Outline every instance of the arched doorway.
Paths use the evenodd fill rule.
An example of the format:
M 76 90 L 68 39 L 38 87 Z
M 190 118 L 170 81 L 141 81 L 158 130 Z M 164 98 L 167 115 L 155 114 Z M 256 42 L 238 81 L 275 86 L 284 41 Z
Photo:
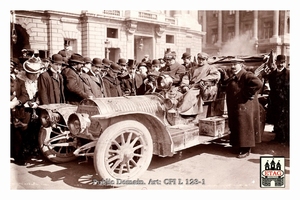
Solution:
M 26 30 L 21 25 L 17 24 L 15 24 L 15 28 L 17 37 L 17 42 L 14 44 L 12 40 L 12 33 L 13 25 L 11 22 L 10 37 L 10 41 L 11 49 L 10 53 L 11 57 L 18 58 L 22 56 L 22 54 L 21 50 L 25 48 L 30 50 L 29 35 Z

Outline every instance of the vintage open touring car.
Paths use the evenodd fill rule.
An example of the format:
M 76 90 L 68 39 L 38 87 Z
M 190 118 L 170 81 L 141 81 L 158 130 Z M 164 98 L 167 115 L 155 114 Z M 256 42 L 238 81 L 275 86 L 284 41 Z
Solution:
M 75 159 L 79 156 L 92 157 L 96 172 L 101 179 L 107 179 L 114 180 L 118 179 L 127 180 L 135 179 L 141 176 L 147 169 L 150 164 L 153 155 L 164 156 L 172 156 L 178 152 L 187 148 L 228 135 L 230 134 L 227 124 L 225 94 L 223 90 L 219 89 L 217 96 L 212 100 L 208 101 L 204 101 L 204 112 L 197 116 L 199 120 L 195 122 L 196 115 L 181 116 L 174 108 L 174 100 L 166 94 L 170 91 L 170 77 L 164 75 L 157 83 L 163 91 L 162 93 L 150 93 L 146 95 L 136 96 L 128 96 L 108 98 L 85 99 L 78 106 L 67 104 L 57 104 L 43 105 L 38 108 L 40 120 L 42 125 L 39 134 L 39 142 L 40 148 L 45 157 L 54 163 L 61 163 L 71 161 Z M 256 57 L 244 57 L 247 65 L 247 58 L 249 62 L 255 61 L 255 64 L 250 65 L 257 67 L 263 63 L 263 56 Z M 226 58 L 219 61 L 215 61 L 214 64 L 226 67 Z

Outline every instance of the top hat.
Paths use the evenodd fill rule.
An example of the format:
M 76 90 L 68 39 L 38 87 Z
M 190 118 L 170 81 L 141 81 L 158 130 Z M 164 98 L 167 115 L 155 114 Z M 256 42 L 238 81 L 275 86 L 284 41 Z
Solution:
M 286 60 L 286 59 L 285 55 L 279 55 L 276 57 L 276 61 L 281 61 L 281 62 Z
M 191 57 L 190 53 L 186 52 L 185 54 L 184 52 L 181 59 L 187 59 L 191 58 Z
M 60 54 L 53 54 L 51 58 L 51 62 L 54 63 L 63 64 L 64 63 L 63 58 Z
M 73 53 L 69 59 L 69 62 L 72 62 L 84 64 L 85 63 L 84 60 L 83 56 L 79 55 L 81 54 L 74 53 L 74 55 Z
M 84 57 L 84 60 L 85 64 L 91 63 L 92 61 L 90 57 Z
M 131 67 L 135 65 L 136 61 L 137 60 L 130 59 L 129 58 L 127 63 L 128 67 Z
M 197 55 L 198 58 L 207 59 L 208 59 L 208 54 L 203 52 L 199 53 Z
M 114 72 L 118 73 L 122 73 L 121 72 L 122 67 L 119 65 L 115 63 L 113 63 L 110 65 L 110 69 Z
M 102 62 L 103 61 L 99 58 L 94 58 L 92 61 L 92 65 L 98 67 L 103 67 Z
M 23 63 L 23 68 L 26 72 L 30 73 L 35 74 L 40 72 L 41 64 L 41 63 L 37 58 L 33 57 L 30 58 Z
M 70 42 L 72 41 L 69 40 L 65 40 L 64 42 L 64 46 L 70 46 Z
M 117 63 L 119 65 L 126 65 L 126 59 L 122 58 L 120 58 Z

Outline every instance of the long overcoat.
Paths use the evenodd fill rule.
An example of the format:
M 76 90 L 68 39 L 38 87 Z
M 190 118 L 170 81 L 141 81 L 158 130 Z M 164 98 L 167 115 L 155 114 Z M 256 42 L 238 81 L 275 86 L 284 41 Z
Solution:
M 262 88 L 262 83 L 259 78 L 252 73 L 242 69 L 238 73 L 234 79 L 228 83 L 226 90 L 226 100 L 228 108 L 228 122 L 231 133 L 230 136 L 230 144 L 234 147 L 254 147 L 256 143 L 261 143 L 262 130 L 260 120 L 260 107 L 257 96 L 258 91 Z
M 46 104 L 59 103 L 65 103 L 64 89 L 63 82 L 63 78 L 61 74 L 57 72 L 57 77 L 55 77 L 53 72 L 49 69 L 47 71 L 41 74 L 40 75 L 38 79 L 38 92 L 39 90 L 38 96 L 40 103 L 40 105 Z

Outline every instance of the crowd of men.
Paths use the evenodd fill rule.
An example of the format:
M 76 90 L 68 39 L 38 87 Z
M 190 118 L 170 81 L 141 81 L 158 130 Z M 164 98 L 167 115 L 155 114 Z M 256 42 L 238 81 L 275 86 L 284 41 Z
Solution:
M 172 78 L 172 89 L 176 90 L 178 103 L 177 107 L 180 114 L 196 115 L 203 110 L 201 101 L 206 100 L 213 100 L 217 94 L 217 84 L 220 80 L 224 71 L 208 64 L 208 54 L 202 52 L 197 54 L 197 60 L 192 62 L 192 57 L 188 52 L 182 55 L 183 64 L 178 63 L 176 52 L 165 52 L 164 58 L 154 59 L 150 59 L 148 54 L 140 61 L 129 59 L 121 58 L 114 62 L 106 58 L 105 59 L 85 57 L 66 48 L 48 58 L 44 59 L 40 59 L 38 52 L 35 52 L 26 59 L 22 61 L 16 58 L 11 58 L 11 97 L 10 101 L 11 115 L 12 145 L 12 156 L 18 164 L 24 164 L 24 150 L 30 153 L 38 151 L 37 136 L 33 134 L 40 126 L 34 109 L 39 105 L 43 105 L 55 103 L 65 103 L 77 105 L 84 99 L 89 98 L 99 98 L 129 96 L 142 95 L 153 92 L 159 92 L 157 85 L 157 77 L 165 75 Z M 253 90 L 253 95 L 260 87 L 259 83 L 257 89 Z M 241 63 L 238 59 L 233 63 Z M 203 98 L 198 98 L 200 93 Z M 203 88 L 207 89 L 203 93 Z

